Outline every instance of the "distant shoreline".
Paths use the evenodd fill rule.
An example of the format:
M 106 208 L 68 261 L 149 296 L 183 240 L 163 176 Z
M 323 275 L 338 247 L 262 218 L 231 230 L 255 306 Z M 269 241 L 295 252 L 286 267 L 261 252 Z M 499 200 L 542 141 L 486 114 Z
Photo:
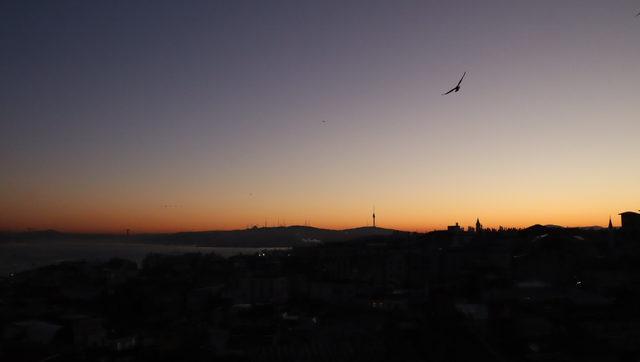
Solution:
M 17 273 L 45 266 L 68 261 L 104 261 L 114 258 L 120 258 L 130 260 L 139 264 L 148 254 L 153 253 L 175 255 L 190 253 L 208 253 L 213 252 L 223 257 L 229 257 L 240 254 L 252 254 L 265 249 L 287 249 L 289 248 L 249 247 L 238 247 L 194 245 L 180 245 L 145 243 L 98 242 L 76 241 L 26 241 L 13 242 L 7 241 L 0 244 L 0 276 L 7 276 L 12 273 Z
M 190 232 L 122 235 L 103 234 L 66 233 L 53 230 L 20 232 L 16 233 L 0 233 L 0 242 L 5 241 L 92 241 L 130 243 L 142 243 L 176 245 L 198 245 L 216 247 L 290 247 L 304 244 L 310 242 L 342 242 L 366 237 L 387 236 L 395 234 L 410 234 L 403 231 L 374 227 L 365 227 L 341 230 L 334 230 L 317 228 L 305 226 L 291 226 L 287 227 L 255 227 L 247 229 L 227 231 L 206 231 Z

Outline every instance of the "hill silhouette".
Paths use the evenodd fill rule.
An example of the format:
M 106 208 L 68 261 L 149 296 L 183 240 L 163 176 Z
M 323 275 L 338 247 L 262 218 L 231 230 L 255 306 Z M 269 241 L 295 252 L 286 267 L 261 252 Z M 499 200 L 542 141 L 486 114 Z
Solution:
M 374 227 L 364 227 L 341 230 L 324 229 L 306 226 L 291 226 L 287 227 L 256 227 L 242 230 L 222 231 L 182 232 L 161 237 L 169 243 L 221 246 L 286 246 L 299 245 L 307 243 L 320 243 L 341 242 L 374 236 L 385 236 L 403 232 L 397 230 Z
M 387 236 L 406 232 L 378 227 L 362 227 L 340 230 L 325 229 L 306 226 L 290 226 L 286 227 L 255 227 L 246 229 L 234 230 L 180 232 L 174 233 L 149 233 L 126 236 L 119 234 L 104 234 L 66 233 L 53 230 L 21 232 L 8 232 L 0 233 L 0 242 L 22 242 L 37 241 L 41 242 L 54 241 L 88 241 L 140 242 L 147 243 L 209 246 L 242 247 L 282 247 L 300 245 L 350 241 L 370 237 Z

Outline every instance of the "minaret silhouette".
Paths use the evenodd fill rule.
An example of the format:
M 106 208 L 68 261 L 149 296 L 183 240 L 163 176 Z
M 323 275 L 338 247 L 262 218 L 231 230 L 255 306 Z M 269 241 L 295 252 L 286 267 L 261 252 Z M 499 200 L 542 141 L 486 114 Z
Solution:
M 607 229 L 608 243 L 609 249 L 613 251 L 614 250 L 616 246 L 615 239 L 614 230 L 613 228 L 611 216 L 609 218 L 608 231 Z

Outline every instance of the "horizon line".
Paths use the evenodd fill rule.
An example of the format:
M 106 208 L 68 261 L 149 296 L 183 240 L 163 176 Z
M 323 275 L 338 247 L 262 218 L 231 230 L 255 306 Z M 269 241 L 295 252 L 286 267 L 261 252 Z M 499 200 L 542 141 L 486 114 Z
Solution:
M 131 228 L 118 231 L 82 230 L 78 230 L 51 228 L 31 228 L 19 230 L 13 229 L 0 229 L 0 233 L 18 233 L 41 232 L 56 232 L 66 234 L 86 234 L 109 235 L 119 236 L 126 235 L 128 229 L 131 235 L 175 234 L 184 233 L 217 232 L 226 232 L 243 231 L 255 229 L 270 229 L 300 227 L 334 231 L 345 231 L 357 229 L 368 228 L 382 229 L 410 233 L 427 233 L 439 231 L 447 231 L 447 228 L 435 228 L 419 230 L 410 230 L 399 228 L 366 225 L 344 228 L 333 228 L 298 224 L 291 225 L 265 226 L 253 225 L 245 228 L 211 229 L 184 229 L 172 231 L 160 231 L 146 230 L 137 232 Z M 590 228 L 597 227 L 606 229 L 609 225 L 567 225 L 534 223 L 527 226 L 507 226 L 503 225 L 493 226 L 487 226 L 482 229 L 487 230 L 498 230 L 501 228 L 508 230 L 523 230 L 537 225 L 545 227 L 558 227 L 568 229 Z M 462 229 L 466 231 L 468 227 L 475 227 L 472 225 L 465 227 L 457 223 L 448 226 L 453 226 L 457 224 Z M 621 226 L 613 226 L 613 228 L 618 228 Z

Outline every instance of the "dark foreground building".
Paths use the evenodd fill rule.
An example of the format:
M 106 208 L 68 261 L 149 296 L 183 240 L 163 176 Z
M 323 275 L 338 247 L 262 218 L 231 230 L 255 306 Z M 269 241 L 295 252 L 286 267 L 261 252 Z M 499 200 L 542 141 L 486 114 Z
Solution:
M 621 218 L 621 224 L 623 229 L 626 230 L 633 230 L 637 231 L 640 230 L 640 213 L 633 212 L 629 211 L 620 214 Z

